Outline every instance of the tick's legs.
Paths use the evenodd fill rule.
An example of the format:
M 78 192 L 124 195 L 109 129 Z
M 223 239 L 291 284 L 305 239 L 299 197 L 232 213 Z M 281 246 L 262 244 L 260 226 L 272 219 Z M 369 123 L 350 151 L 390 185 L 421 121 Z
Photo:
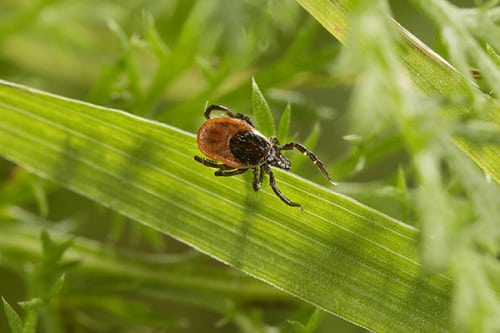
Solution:
M 216 161 L 209 159 L 197 156 L 194 156 L 194 159 L 198 162 L 208 167 L 217 168 L 221 170 L 231 170 L 236 168 L 232 167 L 231 167 Z
M 233 167 L 228 166 L 219 162 L 197 156 L 194 156 L 194 159 L 204 165 L 208 167 L 216 168 L 220 170 L 215 171 L 215 175 L 218 176 L 232 176 L 240 174 L 248 170 L 249 169 L 236 169 Z
M 264 165 L 260 168 L 264 171 L 269 175 L 270 186 L 278 197 L 285 203 L 290 206 L 298 207 L 302 206 L 300 204 L 293 202 L 284 196 L 281 192 L 277 187 L 275 183 L 275 180 L 274 175 L 271 170 L 269 166 L 265 165 Z
M 255 127 L 248 116 L 239 113 L 235 114 L 228 108 L 225 107 L 220 105 L 213 104 L 209 106 L 208 106 L 204 113 L 204 115 L 206 119 L 210 119 L 210 116 L 213 111 L 220 111 L 225 113 L 228 117 L 232 118 L 241 119 L 243 120 L 253 127 Z
M 248 116 L 245 115 L 240 113 L 237 113 L 235 116 L 235 118 L 244 120 L 246 122 L 251 126 L 255 128 L 255 127 Z
M 204 113 L 204 115 L 206 119 L 210 119 L 210 116 L 211 112 L 216 111 L 221 111 L 225 113 L 226 113 L 227 116 L 231 118 L 235 118 L 235 116 L 231 110 L 225 107 L 220 105 L 213 104 L 209 106 L 208 106 Z
M 227 176 L 225 177 L 241 174 L 247 171 L 249 169 L 244 169 L 226 170 L 221 169 L 214 172 L 215 176 Z
M 317 156 L 301 144 L 295 142 L 291 142 L 279 147 L 280 150 L 291 150 L 295 149 L 302 153 L 304 155 L 308 157 L 319 169 L 328 180 L 332 184 L 336 185 L 336 184 L 331 178 L 328 172 L 323 164 L 317 157 Z
M 264 172 L 263 174 L 262 168 L 254 167 L 256 168 L 252 168 L 253 174 L 253 189 L 256 191 L 258 191 L 262 185 L 263 177 Z

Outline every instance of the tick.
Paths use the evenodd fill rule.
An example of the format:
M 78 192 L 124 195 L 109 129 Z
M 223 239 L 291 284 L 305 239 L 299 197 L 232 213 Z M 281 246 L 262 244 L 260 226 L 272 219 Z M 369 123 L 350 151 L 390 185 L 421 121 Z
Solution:
M 194 156 L 195 160 L 208 167 L 216 168 L 215 176 L 232 176 L 241 174 L 251 169 L 253 173 L 253 190 L 258 191 L 263 181 L 264 173 L 268 175 L 270 185 L 275 194 L 285 203 L 290 206 L 300 207 L 300 204 L 294 202 L 283 195 L 276 185 L 275 178 L 270 166 L 286 170 L 291 169 L 291 163 L 281 152 L 285 150 L 297 150 L 310 159 L 330 182 L 333 183 L 323 163 L 309 150 L 300 143 L 292 142 L 280 146 L 276 137 L 267 138 L 256 129 L 248 116 L 238 113 L 234 113 L 229 109 L 220 105 L 209 105 L 203 114 L 208 121 L 202 124 L 197 134 L 197 143 L 200 151 L 209 158 Z M 222 111 L 227 117 L 211 117 L 213 111 Z

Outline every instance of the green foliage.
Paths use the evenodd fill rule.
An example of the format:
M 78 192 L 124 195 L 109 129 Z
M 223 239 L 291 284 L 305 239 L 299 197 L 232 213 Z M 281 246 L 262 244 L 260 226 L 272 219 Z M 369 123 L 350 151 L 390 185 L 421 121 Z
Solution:
M 283 113 L 280 118 L 279 124 L 277 132 L 277 136 L 278 140 L 282 143 L 290 141 L 288 137 L 289 135 L 289 130 L 291 118 L 291 105 L 289 104 L 288 103 Z
M 359 331 L 322 310 L 374 331 L 440 331 L 497 332 L 500 327 L 500 224 L 500 131 L 499 9 L 497 1 L 478 1 L 475 8 L 461 8 L 443 0 L 419 1 L 351 0 L 241 1 L 223 3 L 215 1 L 97 1 L 38 0 L 0 3 L 0 77 L 38 90 L 1 82 L 0 90 L 0 178 L 0 289 L 4 312 L 0 311 L 0 331 L 20 332 L 62 332 L 74 327 L 89 331 L 125 331 L 176 330 L 188 332 L 345 332 Z M 208 103 L 224 104 L 236 112 L 252 114 L 259 130 L 282 141 L 301 141 L 321 158 L 339 185 L 331 189 L 317 169 L 301 154 L 290 152 L 293 173 L 276 171 L 278 186 L 287 196 L 303 205 L 304 211 L 284 206 L 266 184 L 255 194 L 249 174 L 222 179 L 191 159 L 198 152 L 193 135 L 203 120 L 203 107 Z M 175 239 L 231 266 L 222 266 L 196 251 L 188 250 Z M 435 54 L 402 26 L 434 45 Z M 40 91 L 48 91 L 77 100 L 58 97 Z
M 316 309 L 311 315 L 310 317 L 305 325 L 299 322 L 295 321 L 290 321 L 290 323 L 294 329 L 294 332 L 299 333 L 314 333 L 318 328 L 321 321 L 321 316 L 322 318 L 323 314 L 320 309 Z
M 252 107 L 253 113 L 255 118 L 256 126 L 265 136 L 269 137 L 274 136 L 276 132 L 275 129 L 274 121 L 271 110 L 268 104 L 254 79 L 252 81 Z
M 37 327 L 39 318 L 47 306 L 60 292 L 63 286 L 65 274 L 59 275 L 61 270 L 64 270 L 73 265 L 71 262 L 61 263 L 62 257 L 67 248 L 71 245 L 72 241 L 66 241 L 59 243 L 53 241 L 49 236 L 46 231 L 42 231 L 41 236 L 42 250 L 43 252 L 39 262 L 27 270 L 27 283 L 29 300 L 18 303 L 25 312 L 24 323 L 19 316 L 11 306 L 3 298 L 5 313 L 9 323 L 12 332 L 32 333 L 37 332 Z M 45 327 L 48 331 L 55 332 L 63 332 L 62 328 L 51 324 L 50 322 L 46 322 Z
M 255 194 L 244 179 L 235 177 L 219 179 L 211 176 L 213 171 L 191 161 L 197 151 L 193 136 L 177 129 L 120 112 L 54 96 L 5 83 L 0 89 L 0 97 L 3 101 L 0 145 L 2 154 L 41 175 L 99 202 L 128 217 L 162 231 L 216 258 L 315 305 L 348 318 L 357 318 L 359 324 L 376 323 L 376 328 L 410 326 L 423 330 L 446 327 L 450 288 L 449 280 L 444 276 L 421 276 L 416 244 L 418 232 L 414 229 L 342 195 L 283 171 L 276 173 L 282 190 L 303 205 L 303 210 L 285 206 L 268 187 Z M 391 319 L 402 312 L 406 317 L 413 313 L 412 323 L 398 324 Z M 413 314 L 417 306 L 432 310 L 432 320 Z M 408 293 L 418 294 L 424 299 L 419 305 L 407 302 Z M 381 308 L 387 315 L 387 319 L 377 319 Z M 30 148 L 35 136 L 38 143 L 36 150 Z M 50 242 L 44 241 L 44 247 L 50 249 Z M 358 267 L 372 267 L 366 271 Z M 396 311 L 391 304 L 399 304 Z M 119 191 L 125 185 L 128 191 Z M 364 247 L 353 246 L 363 243 Z
M 15 311 L 8 303 L 4 298 L 2 298 L 4 310 L 12 333 L 23 333 L 24 331 L 23 324 L 21 319 L 17 313 Z
M 358 133 L 389 131 L 397 129 L 412 159 L 412 169 L 420 186 L 413 191 L 415 223 L 422 229 L 421 245 L 424 267 L 430 271 L 449 270 L 456 279 L 454 310 L 454 322 L 459 331 L 490 332 L 500 329 L 500 301 L 496 295 L 498 282 L 491 266 L 498 254 L 500 235 L 500 193 L 498 185 L 490 177 L 499 182 L 500 146 L 494 138 L 500 134 L 500 107 L 495 98 L 500 92 L 498 85 L 500 71 L 492 55 L 490 43 L 498 44 L 498 28 L 495 24 L 494 11 L 488 12 L 488 5 L 474 9 L 460 9 L 444 1 L 413 1 L 415 5 L 430 17 L 439 30 L 452 62 L 465 77 L 461 75 L 399 26 L 400 36 L 391 20 L 381 19 L 375 24 L 374 17 L 386 18 L 390 11 L 384 2 L 360 2 L 336 1 L 346 5 L 351 13 L 348 31 L 354 38 L 346 38 L 346 45 L 338 62 L 339 75 L 357 76 L 357 81 L 351 106 Z M 490 96 L 479 90 L 469 74 L 471 66 L 488 73 L 483 88 Z M 328 28 L 330 23 L 322 21 L 321 16 L 325 10 L 318 5 L 310 11 Z M 476 289 L 461 283 L 462 279 L 481 281 Z M 330 29 L 334 36 L 340 30 L 338 26 Z M 486 134 L 486 126 L 492 130 L 493 136 Z M 477 168 L 468 157 L 472 158 L 484 172 Z M 325 0 L 322 6 L 331 6 Z M 305 7 L 312 2 L 303 1 Z M 342 20 L 337 20 L 336 24 L 342 25 Z

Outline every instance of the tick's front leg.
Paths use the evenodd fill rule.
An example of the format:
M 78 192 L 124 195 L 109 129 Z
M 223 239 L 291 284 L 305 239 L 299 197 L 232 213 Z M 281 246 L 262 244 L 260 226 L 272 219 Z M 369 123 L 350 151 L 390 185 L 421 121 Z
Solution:
M 209 106 L 208 106 L 204 113 L 204 115 L 206 119 L 210 119 L 210 116 L 213 111 L 220 111 L 226 113 L 227 116 L 231 118 L 235 118 L 235 116 L 231 110 L 225 107 L 220 105 L 213 104 Z

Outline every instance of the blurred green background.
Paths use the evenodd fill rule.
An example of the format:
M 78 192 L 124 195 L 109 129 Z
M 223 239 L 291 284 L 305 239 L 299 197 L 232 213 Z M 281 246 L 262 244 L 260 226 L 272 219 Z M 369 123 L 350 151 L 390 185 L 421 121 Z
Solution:
M 179 0 L 158 1 L 136 0 L 113 1 L 23 0 L 1 0 L 0 5 L 0 78 L 64 96 L 120 109 L 169 124 L 194 133 L 203 121 L 202 113 L 207 102 L 225 105 L 238 112 L 251 114 L 251 77 L 255 78 L 269 102 L 277 120 L 288 103 L 292 104 L 291 138 L 307 142 L 328 166 L 334 178 L 343 182 L 340 191 L 397 218 L 405 218 L 407 213 L 391 200 L 391 193 L 380 190 L 375 196 L 370 190 L 371 185 L 380 189 L 380 180 L 392 182 L 399 164 L 407 158 L 401 150 L 391 148 L 389 139 L 379 145 L 390 145 L 384 152 L 357 169 L 360 162 L 350 143 L 343 138 L 351 133 L 351 119 L 346 112 L 352 80 L 338 77 L 335 72 L 335 60 L 341 45 L 294 1 L 276 0 L 209 1 Z M 74 234 L 94 239 L 114 247 L 157 253 L 183 253 L 189 249 L 173 240 L 137 225 L 86 199 L 24 172 L 5 160 L 0 160 L 0 209 L 19 207 Z M 226 332 L 243 331 L 244 322 L 230 319 L 225 322 L 222 315 L 203 308 L 172 301 L 160 304 L 162 311 L 179 320 L 165 332 Z M 288 319 L 305 321 L 312 310 L 308 305 L 279 300 L 274 303 L 246 305 L 245 320 L 267 327 L 281 325 Z M 113 330 L 154 332 L 152 327 L 123 327 L 119 324 L 97 324 L 98 319 L 106 322 L 113 314 L 96 313 L 97 309 L 70 306 L 65 314 L 65 326 L 69 332 L 106 331 Z M 430 46 L 434 45 L 436 36 L 433 25 L 405 1 L 391 1 L 396 20 Z M 25 282 L 9 265 L 0 265 L 0 294 L 12 304 L 25 299 Z M 326 314 L 318 332 L 363 332 L 359 328 Z M 299 157 L 294 159 L 294 171 L 312 180 L 322 181 L 322 176 Z M 4 314 L 0 310 L 0 333 L 8 330 Z M 473 1 L 454 1 L 461 6 L 472 5 Z M 204 257 L 204 265 L 219 265 Z

